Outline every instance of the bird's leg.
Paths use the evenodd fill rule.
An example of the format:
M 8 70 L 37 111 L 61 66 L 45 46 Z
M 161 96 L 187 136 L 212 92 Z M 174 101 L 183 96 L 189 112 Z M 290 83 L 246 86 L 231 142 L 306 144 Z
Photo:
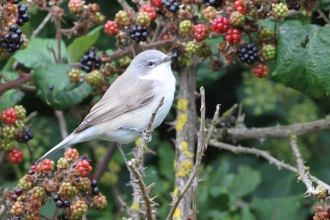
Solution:
M 123 158 L 128 169 L 130 173 L 130 178 L 132 182 L 137 182 L 138 180 L 134 178 L 133 172 L 132 171 L 128 165 L 128 161 L 123 150 L 121 146 L 121 144 L 117 143 L 118 148 L 120 151 Z
M 150 135 L 147 135 L 142 129 L 126 126 L 122 126 L 120 129 L 126 130 L 133 131 L 140 133 L 142 137 L 146 142 L 150 142 L 152 139 L 151 133 Z

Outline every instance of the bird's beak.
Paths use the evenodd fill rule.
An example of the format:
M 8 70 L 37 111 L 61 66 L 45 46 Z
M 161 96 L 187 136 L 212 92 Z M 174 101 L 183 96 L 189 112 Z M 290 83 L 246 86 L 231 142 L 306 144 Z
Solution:
M 170 62 L 171 61 L 173 57 L 176 57 L 172 55 L 173 56 L 167 56 L 160 62 L 163 63 Z

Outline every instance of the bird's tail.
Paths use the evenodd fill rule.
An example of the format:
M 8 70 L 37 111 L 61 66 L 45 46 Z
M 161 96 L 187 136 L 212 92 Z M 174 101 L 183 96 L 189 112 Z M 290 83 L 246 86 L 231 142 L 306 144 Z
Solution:
M 72 135 L 72 134 L 67 137 L 61 142 L 55 146 L 45 154 L 36 161 L 35 164 L 39 164 L 42 161 L 47 158 L 52 154 L 56 152 L 61 149 L 70 144 L 75 144 L 70 142 L 74 139 L 74 135 Z

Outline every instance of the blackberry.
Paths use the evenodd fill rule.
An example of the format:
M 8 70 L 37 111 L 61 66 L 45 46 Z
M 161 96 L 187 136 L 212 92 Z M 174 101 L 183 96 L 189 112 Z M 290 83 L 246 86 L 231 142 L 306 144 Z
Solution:
M 96 187 L 92 188 L 92 194 L 94 195 L 98 195 L 100 192 L 98 188 L 99 187 Z
M 56 203 L 56 207 L 61 208 L 64 206 L 64 202 L 61 200 L 57 200 Z
M 240 47 L 237 52 L 239 57 L 239 58 L 243 63 L 252 64 L 255 62 L 259 59 L 258 50 L 258 49 L 254 43 L 246 43 Z
M 204 4 L 207 6 L 219 7 L 221 5 L 222 1 L 223 0 L 204 0 Z
M 26 128 L 26 127 L 22 129 L 17 129 L 15 132 L 15 140 L 20 143 L 26 143 L 30 140 L 33 139 L 33 135 L 29 128 Z
M 149 33 L 149 29 L 147 27 L 143 27 L 139 25 L 134 25 L 129 32 L 131 39 L 135 41 L 137 43 L 139 43 L 141 41 L 146 41 Z
M 27 9 L 27 5 L 25 4 L 18 4 L 17 6 L 18 10 L 18 14 L 16 15 L 17 21 L 16 20 L 17 25 L 22 26 L 25 24 L 23 23 L 30 21 L 30 17 L 28 12 Z
M 63 203 L 64 207 L 70 207 L 70 201 L 68 200 L 64 200 Z
M 98 183 L 97 180 L 93 179 L 95 180 L 92 180 L 91 184 L 92 188 L 98 187 L 97 186 Z
M 13 53 L 17 50 L 21 48 L 21 47 L 24 42 L 24 38 L 20 37 L 22 36 L 22 31 L 15 25 L 13 24 L 9 26 L 9 29 L 10 33 L 4 34 L 2 38 L 0 40 L 0 46 L 4 49 L 9 53 Z
M 53 201 L 56 202 L 60 200 L 60 198 L 58 194 L 55 194 L 53 197 Z
M 16 5 L 20 3 L 19 2 L 22 0 L 13 0 L 13 2 L 12 3 Z
M 100 69 L 101 63 L 101 59 L 100 57 L 96 55 L 97 51 L 96 49 L 91 49 L 80 59 L 81 69 L 84 71 L 88 73 L 95 69 Z
M 177 12 L 179 8 L 179 3 L 174 0 L 162 0 L 162 4 L 166 6 L 165 7 L 167 8 L 167 10 L 173 13 Z

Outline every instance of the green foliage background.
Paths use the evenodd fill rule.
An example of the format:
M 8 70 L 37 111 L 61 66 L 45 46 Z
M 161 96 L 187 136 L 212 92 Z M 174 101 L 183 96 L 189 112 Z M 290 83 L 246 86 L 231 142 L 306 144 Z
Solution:
M 202 63 L 199 68 L 197 85 L 206 87 L 207 115 L 211 117 L 217 103 L 221 103 L 221 112 L 225 111 L 237 102 L 243 103 L 243 109 L 246 114 L 246 127 L 261 127 L 309 121 L 324 117 L 329 113 L 330 69 L 329 55 L 330 51 L 330 27 L 324 24 L 321 19 L 316 19 L 317 13 L 313 13 L 313 17 L 302 16 L 298 19 L 270 22 L 262 22 L 262 25 L 276 29 L 278 33 L 278 51 L 277 60 L 269 64 L 272 73 L 265 79 L 257 79 L 239 62 L 218 72 L 210 72 L 208 63 Z M 297 182 L 295 175 L 284 170 L 279 170 L 267 161 L 251 156 L 233 154 L 209 147 L 203 160 L 203 164 L 200 171 L 199 204 L 200 219 L 250 220 L 265 219 L 281 220 L 286 219 L 312 219 L 312 206 L 317 201 L 301 196 L 306 190 L 304 185 Z M 56 48 L 54 23 L 49 22 L 36 39 L 30 41 L 28 49 L 18 52 L 7 61 L 0 61 L 1 72 L 9 79 L 14 79 L 18 76 L 11 66 L 15 60 L 34 70 L 33 81 L 38 90 L 37 96 L 32 92 L 24 92 L 12 89 L 4 93 L 0 100 L 0 111 L 18 103 L 23 104 L 30 113 L 37 110 L 38 114 L 31 122 L 31 128 L 35 137 L 30 143 L 35 149 L 35 157 L 38 157 L 61 140 L 59 128 L 53 109 L 64 110 L 70 132 L 76 127 L 89 109 L 92 87 L 85 82 L 73 87 L 65 73 L 72 67 L 65 65 L 58 65 L 48 51 L 46 46 Z M 156 182 L 153 194 L 158 196 L 159 219 L 164 219 L 169 209 L 170 195 L 174 188 L 174 173 L 173 169 L 174 147 L 169 138 L 174 138 L 174 132 L 166 132 L 168 125 L 163 125 L 153 135 L 153 141 L 148 145 L 157 155 L 149 154 L 146 158 L 146 184 Z M 101 190 L 108 199 L 107 209 L 100 211 L 89 211 L 88 218 L 97 220 L 116 219 L 125 215 L 116 203 L 114 189 L 118 190 L 124 200 L 130 206 L 132 189 L 126 185 L 130 177 L 118 151 L 109 164 L 110 172 L 105 174 L 101 181 Z M 329 165 L 330 161 L 328 156 L 330 139 L 329 131 L 307 135 L 299 138 L 299 146 L 312 174 L 326 182 L 330 181 Z M 114 49 L 114 39 L 104 34 L 101 27 L 97 27 L 84 37 L 62 40 L 62 60 L 75 63 L 87 49 L 93 45 L 102 50 Z M 295 165 L 295 161 L 289 147 L 289 141 L 285 139 L 268 139 L 270 140 L 245 141 L 240 144 L 269 151 L 278 158 Z M 0 183 L 2 187 L 14 187 L 19 179 L 29 168 L 27 163 L 16 167 L 5 162 L 0 169 Z M 104 155 L 108 142 L 92 141 L 75 145 L 81 153 L 87 152 L 95 162 Z M 47 13 L 31 9 L 32 20 L 24 26 L 23 32 L 30 36 L 32 29 L 37 27 Z M 120 8 L 116 1 L 111 1 L 111 8 L 107 1 L 96 0 L 87 2 L 98 3 L 108 19 L 113 19 L 115 14 Z M 64 27 L 72 25 L 76 18 L 67 10 Z M 321 0 L 318 5 L 324 10 L 330 10 L 330 0 Z M 43 213 L 48 216 L 54 208 L 54 203 L 49 203 L 43 209 Z M 215 52 L 220 38 L 209 40 Z M 168 117 L 167 122 L 175 119 L 174 108 Z M 52 157 L 58 159 L 63 152 L 59 152 Z M 125 147 L 126 153 L 135 145 Z M 22 147 L 25 151 L 25 161 L 28 161 L 26 148 Z M 63 1 L 63 8 L 67 7 L 67 1 Z M 50 92 L 49 85 L 53 85 L 54 89 Z M 96 162 L 93 170 L 97 169 Z

